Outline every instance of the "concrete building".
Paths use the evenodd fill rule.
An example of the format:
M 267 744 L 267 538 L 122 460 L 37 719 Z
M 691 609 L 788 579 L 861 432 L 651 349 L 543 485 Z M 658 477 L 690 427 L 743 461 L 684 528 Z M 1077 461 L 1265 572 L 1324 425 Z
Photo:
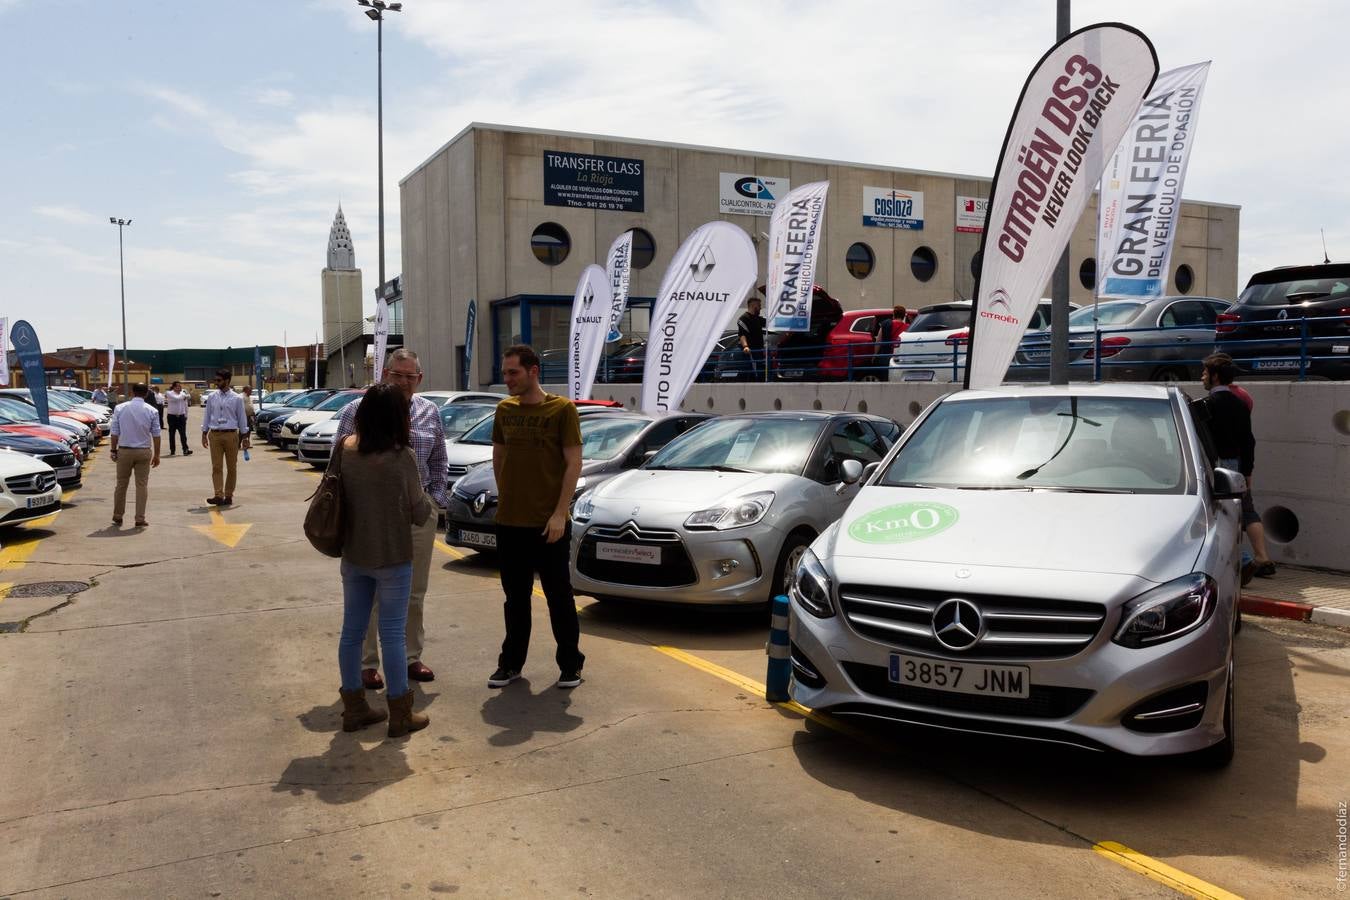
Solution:
M 911 308 L 971 296 L 990 178 L 474 123 L 468 126 L 401 181 L 401 208 L 405 341 L 422 355 L 429 388 L 459 387 L 465 350 L 468 301 L 476 300 L 477 324 L 473 345 L 473 388 L 494 382 L 500 349 L 522 339 L 541 350 L 565 346 L 570 301 L 584 266 L 603 262 L 610 242 L 625 229 L 637 229 L 631 290 L 633 310 L 624 332 L 646 333 L 645 313 L 678 246 L 697 226 L 719 218 L 741 225 L 758 245 L 762 274 L 772 200 L 794 185 L 827 179 L 830 184 L 818 281 L 848 309 L 905 305 Z M 1185 201 L 1168 289 L 1179 293 L 1230 298 L 1237 296 L 1238 206 Z M 1095 272 L 1095 199 L 1074 230 L 1070 245 L 1072 301 L 1090 303 Z
M 330 230 L 327 252 L 327 263 L 321 274 L 323 339 L 327 362 L 326 385 L 346 385 L 350 383 L 364 383 L 364 361 L 365 353 L 362 272 L 355 264 L 354 244 L 340 204 Z

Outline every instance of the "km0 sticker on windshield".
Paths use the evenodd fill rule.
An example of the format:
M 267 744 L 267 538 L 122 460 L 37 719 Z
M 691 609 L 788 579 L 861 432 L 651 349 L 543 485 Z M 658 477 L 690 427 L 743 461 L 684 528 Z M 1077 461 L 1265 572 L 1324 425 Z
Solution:
M 960 513 L 954 508 L 944 504 L 925 502 L 910 502 L 884 507 L 862 516 L 849 525 L 848 533 L 855 540 L 872 543 L 902 543 L 926 538 L 946 530 L 958 521 Z

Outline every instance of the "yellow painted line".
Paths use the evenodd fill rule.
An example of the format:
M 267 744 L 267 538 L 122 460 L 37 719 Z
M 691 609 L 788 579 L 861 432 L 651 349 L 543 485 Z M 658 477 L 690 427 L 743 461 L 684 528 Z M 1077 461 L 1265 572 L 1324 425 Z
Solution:
M 8 595 L 14 583 L 0 583 L 0 602 L 2 602 Z
M 438 538 L 434 543 L 435 548 L 441 552 L 457 559 L 464 559 L 468 555 L 451 547 L 442 540 Z
M 1241 900 L 1241 897 L 1115 842 L 1103 841 L 1091 847 L 1095 852 L 1114 862 L 1160 883 L 1184 895 L 1202 900 Z
M 1104 841 L 1091 846 L 1094 851 L 1105 858 L 1158 882 L 1184 895 L 1202 900 L 1241 900 L 1241 897 L 1115 842 Z M 694 668 L 721 679 L 757 696 L 764 697 L 766 690 L 765 685 L 731 670 L 674 647 L 652 644 L 653 649 Z M 873 736 L 847 723 L 805 707 L 793 701 L 773 705 L 799 714 L 831 729 L 873 745 L 880 745 L 884 743 Z
M 19 543 L 11 543 L 0 549 L 0 570 L 22 569 L 26 563 L 36 550 L 42 538 L 30 538 Z
M 194 530 L 227 547 L 232 549 L 237 545 L 252 526 L 251 524 L 230 524 L 225 522 L 223 515 L 219 509 L 213 507 L 210 511 L 211 523 L 207 525 L 195 525 L 191 526 Z

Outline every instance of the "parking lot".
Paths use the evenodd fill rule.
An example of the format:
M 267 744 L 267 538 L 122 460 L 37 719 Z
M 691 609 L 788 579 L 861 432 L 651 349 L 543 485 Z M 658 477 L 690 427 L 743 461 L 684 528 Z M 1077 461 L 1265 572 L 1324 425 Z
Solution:
M 417 688 L 431 727 L 404 740 L 386 740 L 381 727 L 350 735 L 340 731 L 336 650 L 342 604 L 336 562 L 312 551 L 299 527 L 317 473 L 279 450 L 255 448 L 229 510 L 208 508 L 209 456 L 166 457 L 151 476 L 150 528 L 110 527 L 113 466 L 100 449 L 58 515 L 0 537 L 0 673 L 8 700 L 0 740 L 0 897 L 505 896 L 1108 896 L 1322 896 L 1337 892 L 1337 813 L 1350 798 L 1350 633 L 1322 626 L 1248 617 L 1237 644 L 1237 760 L 1226 770 L 883 728 L 864 729 L 763 700 L 767 614 L 658 611 L 579 598 L 587 681 L 573 692 L 559 691 L 542 599 L 525 678 L 498 692 L 486 688 L 503 631 L 495 559 L 439 544 L 426 603 L 427 663 L 438 677 Z M 27 596 L 48 582 L 69 582 L 50 596 Z M 193 407 L 188 433 L 196 435 L 202 410 Z

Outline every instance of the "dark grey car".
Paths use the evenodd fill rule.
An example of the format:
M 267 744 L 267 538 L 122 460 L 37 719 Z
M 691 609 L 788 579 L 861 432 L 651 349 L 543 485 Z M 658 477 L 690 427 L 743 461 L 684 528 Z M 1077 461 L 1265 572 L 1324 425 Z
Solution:
M 1101 381 L 1175 381 L 1200 379 L 1201 361 L 1215 350 L 1215 329 L 1218 318 L 1230 305 L 1230 301 L 1205 297 L 1167 296 L 1149 299 L 1105 301 L 1095 309 L 1088 305 L 1069 315 L 1069 379 L 1076 381 L 1094 381 L 1095 365 L 1094 311 L 1101 331 Z M 1029 331 L 1021 342 L 1006 380 L 1012 382 L 1045 382 L 1049 380 L 1050 330 Z
M 583 463 L 576 493 L 590 489 L 629 469 L 636 468 L 674 438 L 714 416 L 702 413 L 676 413 L 659 419 L 638 413 L 615 412 L 601 415 L 581 416 Z M 494 470 L 491 465 L 481 465 L 471 469 L 453 485 L 447 510 L 446 541 L 450 545 L 482 550 L 493 550 L 496 545 L 495 517 L 498 499 Z

